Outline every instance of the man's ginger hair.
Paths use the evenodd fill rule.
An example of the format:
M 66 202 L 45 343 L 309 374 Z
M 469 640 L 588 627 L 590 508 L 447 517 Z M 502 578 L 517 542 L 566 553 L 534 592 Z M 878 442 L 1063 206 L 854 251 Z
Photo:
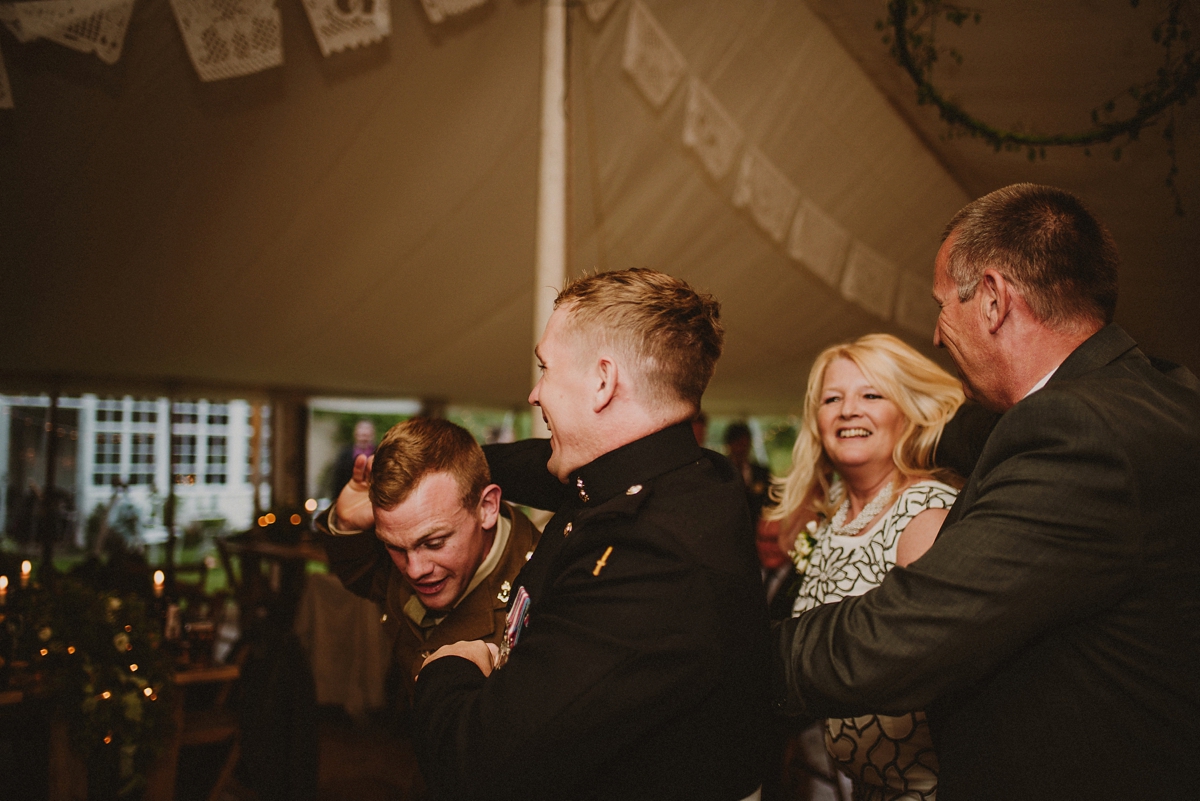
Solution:
M 666 390 L 652 394 L 658 399 L 674 397 L 697 409 L 723 349 L 724 332 L 720 320 L 720 304 L 711 294 L 698 292 L 682 280 L 654 270 L 636 268 L 627 270 L 586 275 L 571 281 L 557 296 L 554 307 L 569 310 L 568 327 L 579 333 L 593 337 L 598 344 L 611 346 L 631 358 L 650 388 Z
M 404 501 L 421 480 L 430 474 L 445 472 L 453 476 L 458 484 L 463 506 L 471 511 L 478 503 L 484 490 L 491 481 L 489 469 L 481 447 L 466 429 L 443 419 L 413 418 L 393 426 L 384 436 L 375 453 L 368 495 L 374 507 L 391 510 Z

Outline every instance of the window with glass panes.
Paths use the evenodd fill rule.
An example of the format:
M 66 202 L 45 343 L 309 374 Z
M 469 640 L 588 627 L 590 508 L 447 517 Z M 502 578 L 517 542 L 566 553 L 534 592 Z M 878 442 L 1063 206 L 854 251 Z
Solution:
M 155 402 L 140 400 L 133 402 L 131 413 L 131 447 L 129 477 L 129 484 L 134 485 L 141 484 L 146 485 L 153 484 L 155 480 L 155 446 L 157 423 L 157 407 Z
M 171 407 L 171 436 L 172 470 L 177 484 L 195 484 L 197 479 L 197 434 L 199 418 L 198 404 L 191 402 L 174 402 Z
M 122 430 L 124 419 L 124 405 L 122 399 L 110 398 L 101 398 L 96 401 L 95 428 L 95 446 L 92 477 L 92 485 L 99 486 L 115 484 L 120 481 Z

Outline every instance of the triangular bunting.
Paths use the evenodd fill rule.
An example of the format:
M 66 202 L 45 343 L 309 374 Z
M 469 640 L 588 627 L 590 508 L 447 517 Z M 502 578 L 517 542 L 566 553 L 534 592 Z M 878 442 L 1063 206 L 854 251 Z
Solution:
M 788 243 L 788 252 L 791 257 L 802 263 L 830 287 L 837 288 L 845 262 L 850 240 L 849 234 L 835 221 L 809 200 L 805 199 L 798 210 L 792 225 Z
M 390 0 L 303 0 L 304 7 L 323 55 L 327 57 L 333 53 L 375 43 L 390 35 Z
M 11 5 L 16 20 L 11 23 L 7 13 L 2 15 L 6 25 L 23 42 L 44 38 L 83 53 L 95 53 L 104 63 L 113 64 L 119 59 L 132 11 L 134 0 L 29 0 Z
M 690 81 L 683 135 L 683 143 L 696 152 L 706 169 L 713 178 L 719 180 L 725 176 L 731 167 L 741 145 L 742 133 L 734 121 L 701 81 L 692 77 Z
M 617 0 L 583 0 L 587 17 L 594 24 L 598 24 L 604 19 L 615 4 Z
M 280 14 L 273 0 L 170 0 L 191 60 L 201 80 L 209 81 L 241 76 L 283 64 Z
M 442 22 L 445 18 L 462 14 L 484 4 L 487 0 L 420 0 L 430 21 L 436 24 Z
M 739 208 L 748 208 L 754 220 L 776 243 L 781 242 L 788 231 L 801 195 L 784 174 L 755 147 L 749 147 L 743 157 L 733 196 L 733 204 Z
M 4 3 L 0 5 L 0 22 L 12 32 L 19 42 L 25 43 L 32 41 L 37 37 L 26 33 L 22 25 L 19 14 L 14 3 Z
M 884 320 L 890 319 L 899 273 L 896 265 L 863 243 L 855 242 L 851 249 L 842 280 L 840 290 L 843 297 Z
M 659 109 L 664 105 L 686 70 L 686 61 L 658 23 L 641 2 L 634 2 L 631 8 L 622 62 L 622 66 L 654 108 Z
M 931 335 L 936 325 L 939 310 L 930 293 L 931 280 L 927 278 L 920 278 L 907 273 L 901 273 L 897 291 L 894 317 L 897 323 L 914 333 L 927 336 Z

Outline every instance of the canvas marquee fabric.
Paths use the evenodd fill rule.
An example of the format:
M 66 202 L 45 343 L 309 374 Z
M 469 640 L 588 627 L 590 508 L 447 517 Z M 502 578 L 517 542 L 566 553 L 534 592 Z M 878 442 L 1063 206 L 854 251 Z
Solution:
M 493 0 L 433 23 L 422 3 L 385 0 L 391 32 L 367 46 L 336 38 L 320 44 L 302 0 L 229 0 L 228 6 L 277 12 L 281 65 L 216 81 L 200 80 L 170 3 L 134 2 L 116 66 L 47 40 L 19 43 L 20 19 L 0 3 L 0 47 L 17 105 L 0 116 L 0 384 L 10 390 L 81 389 L 187 394 L 254 391 L 387 396 L 524 409 L 530 385 L 540 102 L 541 4 Z M 1019 177 L 1057 183 L 1098 198 L 1125 257 L 1118 320 L 1165 357 L 1193 349 L 1195 281 L 1177 267 L 1194 262 L 1198 226 L 1137 216 L 1139 206 L 1158 210 L 1165 161 L 1149 139 L 1120 161 L 971 155 L 969 142 L 941 142 L 936 126 L 915 133 L 884 67 L 871 63 L 879 34 L 853 3 L 731 3 L 726 0 L 590 0 L 570 7 L 569 272 L 648 266 L 672 272 L 719 297 L 728 341 L 705 401 L 710 411 L 745 414 L 796 409 L 813 356 L 828 345 L 874 331 L 889 331 L 948 364 L 930 341 L 935 313 L 928 289 L 942 226 L 971 197 Z M 992 46 L 1006 62 L 1060 79 L 1040 58 L 1045 47 L 1011 32 Z M 1057 40 L 1093 23 L 1073 1 L 1049 13 Z M 363 0 L 333 0 L 339 11 L 382 26 L 382 9 Z M 1179 147 L 1185 198 L 1200 198 L 1188 175 L 1200 175 L 1195 149 Z M 1121 28 L 1104 64 L 1121 62 L 1138 32 Z M 1180 132 L 1195 129 L 1196 109 L 1180 111 Z M 972 77 L 961 89 L 980 92 L 993 85 Z M 1020 92 L 1040 92 L 1044 82 L 1026 80 Z

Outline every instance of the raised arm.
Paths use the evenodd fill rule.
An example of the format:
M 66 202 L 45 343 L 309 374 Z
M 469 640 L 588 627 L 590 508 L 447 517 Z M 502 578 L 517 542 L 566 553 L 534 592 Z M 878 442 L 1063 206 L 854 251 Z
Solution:
M 550 439 L 528 439 L 513 443 L 487 445 L 483 447 L 493 481 L 500 486 L 506 501 L 539 509 L 553 511 L 558 509 L 570 495 L 569 489 L 547 470 L 546 466 L 551 454 Z

